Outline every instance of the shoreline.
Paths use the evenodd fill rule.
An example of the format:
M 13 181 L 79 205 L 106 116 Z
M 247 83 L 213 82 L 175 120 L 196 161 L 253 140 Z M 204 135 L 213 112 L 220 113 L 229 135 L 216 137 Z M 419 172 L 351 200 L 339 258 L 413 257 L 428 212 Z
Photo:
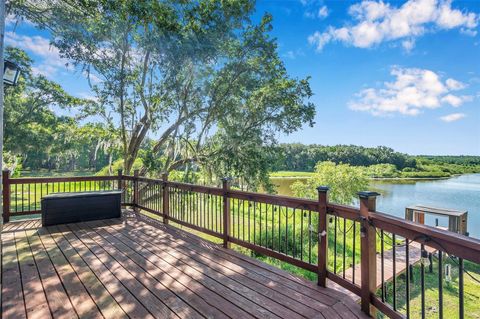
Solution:
M 475 174 L 479 174 L 477 173 L 466 173 L 462 174 L 452 174 L 451 176 L 443 177 L 370 177 L 367 179 L 374 181 L 412 181 L 419 180 L 423 181 L 434 180 L 444 180 L 464 175 Z M 314 177 L 312 176 L 298 175 L 300 176 L 270 176 L 271 179 L 308 179 Z

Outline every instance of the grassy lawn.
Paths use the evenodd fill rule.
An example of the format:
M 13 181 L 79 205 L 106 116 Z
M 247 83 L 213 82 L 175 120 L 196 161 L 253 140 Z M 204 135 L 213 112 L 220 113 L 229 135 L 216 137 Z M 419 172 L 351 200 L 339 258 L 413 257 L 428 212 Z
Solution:
M 452 271 L 451 281 L 447 282 L 443 280 L 443 310 L 444 318 L 459 318 L 459 305 L 458 262 L 449 258 L 444 258 L 444 264 L 450 264 Z M 438 261 L 434 258 L 433 267 L 433 272 L 430 273 L 428 269 L 428 261 L 425 267 L 425 318 L 438 318 L 439 308 L 438 271 Z M 470 277 L 465 272 L 464 277 L 465 318 L 480 318 L 480 284 Z M 410 283 L 410 314 L 412 318 L 421 318 L 421 267 L 419 262 L 413 268 L 413 279 Z M 406 314 L 406 303 L 405 294 L 406 286 L 405 275 L 402 274 L 397 277 L 396 289 L 397 309 L 404 314 Z M 465 261 L 464 269 L 472 274 L 476 279 L 480 279 L 480 265 Z M 393 285 L 391 282 L 387 284 L 386 295 L 389 303 L 393 305 Z M 381 295 L 379 291 L 378 295 Z
M 58 171 L 38 170 L 34 171 L 28 170 L 21 170 L 19 176 L 15 176 L 18 177 L 63 177 L 84 176 L 91 176 L 95 175 L 95 172 L 86 170 L 78 171 Z
M 41 198 L 48 194 L 66 192 L 81 192 L 99 190 L 110 190 L 117 186 L 113 181 L 80 181 L 78 182 L 64 182 L 46 183 L 14 184 L 10 186 L 10 210 L 12 213 L 36 210 L 41 210 Z M 26 216 L 12 216 L 13 220 L 21 218 L 27 218 L 32 217 L 30 214 Z
M 294 178 L 298 177 L 302 178 L 309 177 L 313 177 L 314 173 L 312 172 L 305 172 L 287 171 L 276 171 L 278 172 L 274 172 L 270 173 L 270 177 L 287 177 Z

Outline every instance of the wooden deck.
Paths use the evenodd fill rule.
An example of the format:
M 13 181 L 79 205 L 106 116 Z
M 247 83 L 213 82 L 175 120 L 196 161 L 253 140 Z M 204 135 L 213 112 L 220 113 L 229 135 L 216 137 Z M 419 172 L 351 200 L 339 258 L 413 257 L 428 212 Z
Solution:
M 395 277 L 405 272 L 406 268 L 406 249 L 405 244 L 396 248 L 395 255 Z M 385 283 L 391 281 L 394 276 L 393 262 L 394 260 L 393 250 L 386 250 L 384 253 L 384 275 L 383 279 Z M 418 242 L 409 243 L 409 264 L 414 265 L 421 261 L 421 246 Z M 356 283 L 354 284 L 361 285 L 361 265 L 357 264 L 355 267 L 355 278 L 353 276 L 353 266 L 345 271 L 345 278 L 352 282 L 354 278 Z M 376 271 L 377 269 L 376 284 L 379 289 L 382 285 L 382 262 L 381 255 L 377 253 L 376 258 L 377 266 Z M 424 248 L 430 253 L 436 253 L 435 249 L 428 247 Z M 360 297 L 353 297 L 356 301 Z
M 42 228 L 39 219 L 5 224 L 2 233 L 2 280 L 1 311 L 4 318 L 162 318 L 365 318 L 358 305 L 348 296 L 331 288 L 322 288 L 313 283 L 300 278 L 231 250 L 224 249 L 185 232 L 163 225 L 145 217 L 131 214 L 120 219 L 57 226 Z

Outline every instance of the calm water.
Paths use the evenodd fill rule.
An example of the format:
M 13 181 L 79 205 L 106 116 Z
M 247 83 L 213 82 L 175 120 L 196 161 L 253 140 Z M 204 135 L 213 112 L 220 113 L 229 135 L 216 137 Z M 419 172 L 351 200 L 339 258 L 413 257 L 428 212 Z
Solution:
M 480 174 L 469 174 L 442 180 L 432 180 L 428 181 L 418 180 L 412 180 L 399 182 L 395 181 L 372 181 L 369 188 L 383 194 L 378 198 L 376 210 L 404 218 L 405 207 L 417 204 L 422 204 L 442 208 L 448 208 L 468 211 L 468 229 L 470 236 L 480 238 Z M 272 179 L 275 184 L 279 185 L 278 190 L 280 194 L 291 195 L 289 187 L 296 179 Z M 425 223 L 434 225 L 435 221 L 434 218 L 427 218 Z M 446 219 L 439 219 L 439 224 L 443 226 L 448 226 Z

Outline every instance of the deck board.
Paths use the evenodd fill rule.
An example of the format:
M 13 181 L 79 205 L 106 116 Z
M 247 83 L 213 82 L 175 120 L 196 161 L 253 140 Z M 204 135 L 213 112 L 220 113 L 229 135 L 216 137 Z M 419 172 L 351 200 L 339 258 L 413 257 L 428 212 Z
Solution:
M 50 232 L 57 242 L 65 241 L 65 245 L 70 245 L 79 255 L 91 271 L 95 273 L 106 289 L 119 304 L 129 317 L 151 319 L 149 318 L 154 318 L 146 309 L 125 287 L 92 252 L 79 241 L 71 238 L 70 233 L 63 232 L 56 226 L 50 228 Z
M 302 315 L 308 317 L 313 316 L 316 312 L 324 310 L 327 306 L 316 301 L 286 287 L 281 287 L 272 281 L 248 271 L 244 271 L 241 267 L 236 267 L 232 264 L 226 264 L 221 258 L 209 259 L 209 254 L 201 247 L 182 241 L 175 241 L 163 239 L 160 235 L 149 236 L 143 233 L 145 227 L 148 231 L 148 225 L 135 224 L 135 227 L 125 227 L 124 231 L 128 230 L 129 237 L 138 239 L 139 241 L 156 243 L 158 247 L 169 247 L 165 251 L 173 257 L 189 265 L 193 265 L 198 269 L 203 269 L 205 266 L 211 268 L 210 273 L 211 277 L 212 271 L 222 275 L 222 277 L 213 274 L 214 277 L 221 281 L 231 279 L 230 285 L 241 285 L 244 290 L 252 290 L 264 296 L 277 303 L 284 304 L 288 304 L 289 308 Z M 236 268 L 236 271 L 226 267 Z
M 97 307 L 104 317 L 127 318 L 127 316 L 115 300 L 105 288 L 103 284 L 72 248 L 63 240 L 58 236 L 53 235 L 43 228 L 42 231 L 38 230 L 43 236 L 43 240 L 52 246 L 56 245 L 60 250 L 61 253 L 65 256 L 71 267 L 75 272 L 95 304 L 90 306 L 94 308 Z M 95 317 L 100 317 L 98 313 L 95 311 Z M 89 304 L 90 299 L 87 299 Z
M 22 290 L 22 284 L 19 263 L 15 246 L 14 233 L 2 235 L 2 304 L 3 318 L 26 318 L 24 298 Z
M 50 311 L 53 317 L 65 317 L 76 318 L 77 314 L 75 311 L 70 299 L 67 294 L 52 262 L 45 251 L 38 238 L 35 231 L 31 230 L 26 231 L 28 241 L 41 279 L 43 288 L 49 305 Z M 2 242 L 3 238 L 4 233 L 2 233 Z
M 204 315 L 208 317 L 223 318 L 229 317 L 220 311 L 223 310 L 219 306 L 226 303 L 226 300 L 222 298 L 216 298 L 216 302 L 209 304 L 200 297 L 208 292 L 204 286 L 193 278 L 182 272 L 165 261 L 154 257 L 150 251 L 139 246 L 136 243 L 127 241 L 126 243 L 122 242 L 109 234 L 96 228 L 97 232 L 104 237 L 98 240 L 106 240 L 111 244 L 116 245 L 119 249 L 133 258 L 140 265 L 144 265 L 143 269 L 154 278 L 161 278 L 166 276 L 171 277 L 169 280 L 173 280 L 170 286 L 178 296 L 191 304 Z M 246 313 L 238 311 L 233 307 L 229 307 L 228 312 L 236 314 L 243 317 L 247 317 Z M 216 306 L 221 309 L 213 308 Z M 208 295 L 212 297 L 213 293 Z
M 212 269 L 210 265 L 205 265 L 197 262 L 193 259 L 187 258 L 164 244 L 162 252 L 155 244 L 151 250 L 159 257 L 171 262 L 180 261 L 188 274 L 192 274 L 196 278 L 200 278 L 207 279 L 211 283 L 221 287 L 229 288 L 231 290 L 225 289 L 223 293 L 231 299 L 238 299 L 240 295 L 247 299 L 246 304 L 251 307 L 251 302 L 262 306 L 276 316 L 283 318 L 302 318 L 302 316 L 283 305 L 282 302 L 295 302 L 292 300 L 282 300 L 274 301 L 273 299 L 263 296 L 251 287 L 242 283 L 237 283 L 232 279 Z M 134 238 L 140 242 L 149 240 L 154 243 L 158 242 L 153 238 L 142 238 L 131 235 L 131 238 Z M 120 237 L 128 241 L 119 231 Z M 142 244 L 138 244 L 135 248 L 139 249 Z
M 27 316 L 30 318 L 51 318 L 51 316 L 48 304 L 38 272 L 26 235 L 25 231 L 20 231 L 15 233 L 14 234 L 20 270 L 21 272 L 21 278 L 23 285 L 23 291 Z
M 176 228 L 160 224 L 144 216 L 130 214 L 119 219 L 62 225 L 42 228 L 38 220 L 12 222 L 4 225 L 2 232 L 2 316 L 6 318 L 74 318 L 78 317 L 93 318 L 323 318 L 365 318 L 358 305 L 348 296 L 334 289 L 319 287 L 315 284 L 249 257 L 220 247 Z

